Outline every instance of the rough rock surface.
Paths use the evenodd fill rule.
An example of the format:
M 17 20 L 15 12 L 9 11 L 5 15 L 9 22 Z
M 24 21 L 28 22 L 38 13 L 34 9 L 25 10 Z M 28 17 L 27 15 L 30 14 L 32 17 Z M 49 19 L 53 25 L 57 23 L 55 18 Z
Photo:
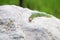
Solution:
M 0 40 L 60 40 L 60 19 L 57 18 L 51 15 L 50 16 L 52 17 L 44 17 L 46 16 L 37 17 L 33 19 L 30 21 L 29 22 L 29 18 L 34 12 L 34 14 L 37 13 L 43 14 L 41 13 L 46 14 L 45 12 L 40 12 L 33 10 L 33 11 L 29 9 L 20 7 L 19 6 L 11 5 L 2 5 L 4 6 L 0 6 Z

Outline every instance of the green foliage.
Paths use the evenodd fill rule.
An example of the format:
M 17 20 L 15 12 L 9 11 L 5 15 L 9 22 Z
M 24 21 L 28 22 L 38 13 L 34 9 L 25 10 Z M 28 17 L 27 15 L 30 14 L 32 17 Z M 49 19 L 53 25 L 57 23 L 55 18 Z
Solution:
M 0 5 L 9 5 L 7 4 L 12 5 L 19 5 L 19 0 L 0 0 Z
M 43 12 L 46 12 L 55 16 L 59 18 L 60 18 L 60 0 L 23 0 L 23 5 L 22 3 L 23 7 L 27 7 L 31 9 L 36 10 Z

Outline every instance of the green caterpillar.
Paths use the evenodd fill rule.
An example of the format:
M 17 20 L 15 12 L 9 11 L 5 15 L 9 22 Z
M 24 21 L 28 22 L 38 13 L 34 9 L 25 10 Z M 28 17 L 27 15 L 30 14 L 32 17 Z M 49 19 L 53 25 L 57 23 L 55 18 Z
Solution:
M 29 17 L 29 21 L 30 21 L 37 17 L 49 17 L 50 19 L 51 15 L 50 14 L 40 13 L 31 13 L 33 14 Z

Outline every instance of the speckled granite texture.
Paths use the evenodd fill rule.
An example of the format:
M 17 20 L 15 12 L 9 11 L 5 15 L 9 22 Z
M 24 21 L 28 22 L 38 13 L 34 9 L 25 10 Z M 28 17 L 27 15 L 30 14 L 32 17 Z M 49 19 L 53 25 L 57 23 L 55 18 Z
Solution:
M 0 40 L 60 40 L 60 19 L 57 18 L 53 16 L 48 14 L 50 16 L 52 17 L 42 16 L 36 17 L 33 19 L 30 18 L 31 15 L 37 13 L 44 14 L 45 15 L 46 14 L 47 15 L 45 12 L 40 12 L 35 10 L 31 10 L 27 8 L 23 8 L 18 6 L 12 5 L 4 5 L 0 6 Z

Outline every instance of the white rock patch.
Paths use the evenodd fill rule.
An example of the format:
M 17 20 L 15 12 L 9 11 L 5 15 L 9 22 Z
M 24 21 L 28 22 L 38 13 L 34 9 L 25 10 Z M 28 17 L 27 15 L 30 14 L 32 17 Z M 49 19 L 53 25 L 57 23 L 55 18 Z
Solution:
M 29 17 L 34 13 L 35 14 L 36 13 L 40 13 L 47 14 L 44 12 L 42 12 L 31 10 L 27 8 L 23 8 L 18 6 L 12 5 L 2 5 L 4 6 L 0 6 L 0 40 L 60 40 L 60 19 L 57 18 L 51 15 L 51 17 L 47 17 L 41 16 L 43 17 L 38 17 L 34 18 L 30 23 L 29 21 Z

